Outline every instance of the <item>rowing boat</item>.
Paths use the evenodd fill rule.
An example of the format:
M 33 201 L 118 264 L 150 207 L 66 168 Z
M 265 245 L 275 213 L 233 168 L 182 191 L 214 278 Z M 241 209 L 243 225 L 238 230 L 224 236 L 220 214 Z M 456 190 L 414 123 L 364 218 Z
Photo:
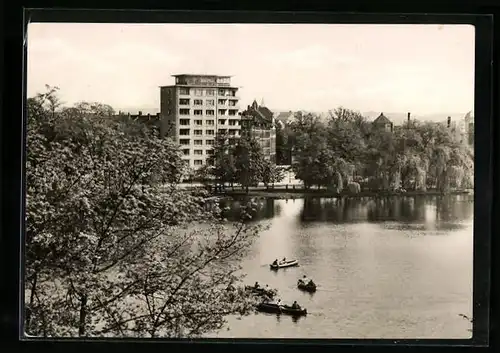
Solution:
M 280 262 L 276 265 L 277 264 L 271 264 L 270 267 L 271 269 L 275 269 L 291 267 L 298 266 L 298 261 L 296 260 L 290 260 L 288 261 Z

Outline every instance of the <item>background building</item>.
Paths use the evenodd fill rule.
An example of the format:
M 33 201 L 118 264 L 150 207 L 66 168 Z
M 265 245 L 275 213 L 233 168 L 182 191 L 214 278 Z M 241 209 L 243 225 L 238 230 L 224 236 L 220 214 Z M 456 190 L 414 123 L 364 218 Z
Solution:
M 198 168 L 207 163 L 207 159 L 213 152 L 214 137 L 219 132 L 227 133 L 232 136 L 240 136 L 240 124 L 238 87 L 231 86 L 231 76 L 175 74 L 175 85 L 161 87 L 160 107 L 161 123 L 160 132 L 161 136 L 171 136 L 181 147 L 183 158 L 190 167 Z
M 393 130 L 393 123 L 382 113 L 373 121 L 372 125 L 374 128 L 379 129 L 385 130 L 389 132 L 392 132 Z
M 276 129 L 274 125 L 274 113 L 264 106 L 259 106 L 255 100 L 250 107 L 249 105 L 246 110 L 241 113 L 242 134 L 250 135 L 258 141 L 263 151 L 265 158 L 274 162 L 276 162 Z
M 474 117 L 472 114 L 472 112 L 468 112 L 464 118 L 465 132 L 465 139 L 469 145 L 469 146 L 474 147 L 474 125 L 475 125 L 474 121 Z
M 289 112 L 280 112 L 276 114 L 275 115 L 275 119 L 276 123 L 280 123 L 282 127 L 288 124 L 289 124 L 295 120 L 295 113 L 291 111 L 287 111 Z

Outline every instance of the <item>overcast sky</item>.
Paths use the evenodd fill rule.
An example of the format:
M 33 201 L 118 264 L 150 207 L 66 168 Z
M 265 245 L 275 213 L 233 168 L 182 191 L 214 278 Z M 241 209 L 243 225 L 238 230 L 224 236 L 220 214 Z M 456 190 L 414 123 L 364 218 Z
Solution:
M 116 109 L 159 108 L 159 86 L 173 84 L 172 74 L 191 73 L 233 75 L 232 83 L 240 87 L 241 105 L 246 106 L 255 98 L 259 103 L 263 97 L 265 105 L 276 110 L 295 110 L 326 111 L 340 105 L 360 111 L 401 112 L 411 111 L 421 115 L 448 112 L 466 112 L 473 109 L 474 93 L 474 27 L 462 25 L 357 25 L 289 24 L 284 25 L 254 24 L 146 24 L 59 24 L 39 23 L 28 25 L 28 97 L 43 90 L 46 84 L 60 87 L 62 100 L 70 104 L 82 100 L 103 102 L 112 105 Z

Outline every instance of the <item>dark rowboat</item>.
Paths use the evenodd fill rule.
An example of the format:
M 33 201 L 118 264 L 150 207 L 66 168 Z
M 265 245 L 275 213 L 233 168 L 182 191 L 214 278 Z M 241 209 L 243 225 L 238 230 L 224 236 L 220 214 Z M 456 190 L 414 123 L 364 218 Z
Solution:
M 296 316 L 302 316 L 307 315 L 307 310 L 304 308 L 298 309 L 294 309 L 293 307 L 286 305 L 282 306 L 281 307 L 282 313 L 291 315 Z
M 256 288 L 253 286 L 245 286 L 245 290 L 250 291 L 255 295 L 266 296 L 270 298 L 273 298 L 277 293 L 275 290 L 262 288 Z
M 297 285 L 300 290 L 306 291 L 312 293 L 316 292 L 316 285 L 314 284 L 310 285 L 312 284 L 307 283 L 307 284 L 300 280 L 299 280 Z
M 302 316 L 307 315 L 307 311 L 304 307 L 304 309 L 297 309 L 290 307 L 292 306 L 285 305 L 281 305 L 266 303 L 262 303 L 257 306 L 257 310 L 261 312 L 277 314 L 285 314 L 295 316 Z
M 298 261 L 296 260 L 288 260 L 290 261 L 280 262 L 276 265 L 275 264 L 271 264 L 270 267 L 272 269 L 276 269 L 290 267 L 298 266 Z

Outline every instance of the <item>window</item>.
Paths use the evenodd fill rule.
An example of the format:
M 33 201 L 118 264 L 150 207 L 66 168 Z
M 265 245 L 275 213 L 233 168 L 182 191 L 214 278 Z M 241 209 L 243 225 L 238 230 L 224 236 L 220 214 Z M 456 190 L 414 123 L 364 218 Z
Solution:
M 184 155 L 189 155 L 190 154 L 190 150 L 188 149 L 183 149 L 182 151 Z
M 227 131 L 227 129 L 219 129 L 218 132 L 220 134 L 225 134 Z
M 214 140 L 206 140 L 206 144 L 207 146 L 211 146 L 214 145 Z
M 237 122 L 236 120 L 229 120 L 229 125 L 231 126 L 235 126 Z
M 215 90 L 213 89 L 207 89 L 206 93 L 208 97 L 209 96 L 214 96 L 215 94 Z
M 225 90 L 223 89 L 219 89 L 219 95 L 224 95 L 225 94 Z
M 219 105 L 225 105 L 226 104 L 226 100 L 222 99 L 219 99 L 218 102 Z
M 195 99 L 194 101 L 194 105 L 203 105 L 203 100 L 199 99 Z
M 229 115 L 232 116 L 236 116 L 236 112 L 238 111 L 235 110 L 229 110 Z
M 206 120 L 206 125 L 209 126 L 214 126 L 214 120 Z
M 189 115 L 190 113 L 190 109 L 180 109 L 180 115 Z
M 194 160 L 194 164 L 195 166 L 199 166 L 203 165 L 203 161 L 201 160 Z
M 225 115 L 226 110 L 224 109 L 219 109 L 218 112 L 219 115 Z
M 189 105 L 190 103 L 190 99 L 180 99 L 179 102 L 180 105 Z
M 203 120 L 196 120 L 194 121 L 195 125 L 199 126 L 203 124 Z
M 236 135 L 236 131 L 238 130 L 230 129 L 229 131 L 229 135 L 234 136 Z
M 209 106 L 214 106 L 215 101 L 213 99 L 209 99 L 207 100 L 206 101 L 206 105 Z
M 185 136 L 190 134 L 190 129 L 180 129 L 179 135 L 181 135 Z
M 202 135 L 202 130 L 194 130 L 194 135 L 198 135 L 196 136 Z
M 195 89 L 195 95 L 198 96 L 202 96 L 203 94 L 203 90 L 201 89 Z
M 194 150 L 194 155 L 202 155 L 203 154 L 203 150 Z
M 206 135 L 214 135 L 214 130 L 206 130 Z
M 206 154 L 209 155 L 213 155 L 214 154 L 214 150 L 212 149 L 208 149 L 210 150 L 206 150 Z
M 189 95 L 190 93 L 190 89 L 188 88 L 180 88 L 179 94 L 180 93 L 182 95 Z
M 238 101 L 233 100 L 229 100 L 229 106 L 236 106 L 236 102 Z
M 188 119 L 180 119 L 180 125 L 190 125 L 190 120 Z
M 180 139 L 179 142 L 180 145 L 189 145 L 190 143 L 190 139 Z
M 200 146 L 198 145 L 203 145 L 203 140 L 194 140 L 194 145 Z
M 232 96 L 232 97 L 236 96 L 236 91 L 232 90 L 229 90 L 227 93 L 228 96 Z
M 215 110 L 206 110 L 206 115 L 209 116 L 213 116 L 215 112 L 213 111 Z
M 226 119 L 219 119 L 218 124 L 223 125 L 227 124 L 226 123 Z
M 194 110 L 194 115 L 199 115 L 197 116 L 202 115 L 203 115 L 203 111 L 201 110 Z

